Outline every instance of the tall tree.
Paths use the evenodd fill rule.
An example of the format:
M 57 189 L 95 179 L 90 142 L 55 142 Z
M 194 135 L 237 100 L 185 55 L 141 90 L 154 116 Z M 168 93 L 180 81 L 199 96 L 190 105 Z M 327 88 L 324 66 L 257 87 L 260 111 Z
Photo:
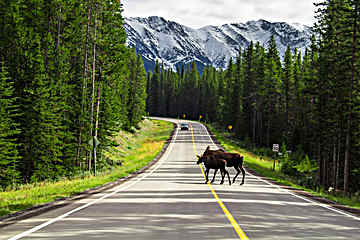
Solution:
M 9 79 L 8 74 L 3 62 L 0 62 L 0 116 L 1 120 L 0 125 L 0 187 L 5 187 L 9 185 L 13 185 L 19 181 L 20 174 L 18 170 L 19 152 L 18 154 L 17 136 L 19 132 L 18 126 L 15 121 L 16 116 L 19 115 L 18 108 L 19 106 L 16 105 L 16 99 L 14 93 L 13 81 Z
M 292 128 L 290 125 L 290 117 L 292 121 L 293 119 L 294 118 L 290 116 L 292 105 L 293 107 L 292 95 L 293 97 L 295 95 L 294 88 L 293 63 L 293 61 L 290 46 L 288 46 L 286 51 L 285 53 L 284 62 L 284 66 L 282 72 L 282 89 L 284 97 L 285 105 L 284 103 L 285 110 L 284 108 L 285 116 L 285 123 L 284 128 L 283 130 L 284 134 L 283 138 L 288 147 L 289 145 L 290 134 L 292 134 Z
M 131 86 L 129 93 L 129 97 L 127 107 L 128 105 L 128 111 L 129 127 L 133 126 L 137 126 L 137 125 L 145 114 L 145 109 L 146 87 L 146 75 L 143 63 L 140 55 L 137 56 L 135 51 L 133 49 L 128 61 L 129 77 L 130 86 Z

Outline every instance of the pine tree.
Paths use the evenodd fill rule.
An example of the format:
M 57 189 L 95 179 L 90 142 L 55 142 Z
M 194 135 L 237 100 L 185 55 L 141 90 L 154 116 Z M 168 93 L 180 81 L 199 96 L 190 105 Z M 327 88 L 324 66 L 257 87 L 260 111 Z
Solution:
M 158 62 L 157 62 L 153 73 L 151 76 L 149 91 L 150 92 L 149 97 L 149 113 L 154 116 L 160 116 L 161 112 L 160 111 L 161 88 L 160 83 L 160 67 Z
M 203 111 L 205 115 L 205 117 L 208 121 L 215 122 L 217 115 L 216 113 L 217 109 L 217 90 L 218 88 L 217 73 L 216 69 L 214 67 L 210 67 L 207 74 L 207 79 L 205 79 L 206 83 L 206 98 L 204 102 L 206 101 L 206 111 Z
M 265 87 L 264 83 L 265 77 L 265 51 L 264 47 L 260 46 L 258 41 L 255 48 L 255 57 L 254 61 L 255 67 L 256 91 L 256 102 L 254 107 L 256 111 L 256 116 L 255 123 L 253 127 L 253 135 L 255 139 L 254 143 L 259 146 L 263 146 L 264 132 L 264 103 Z
M 4 187 L 18 183 L 20 175 L 18 171 L 18 165 L 19 157 L 17 141 L 17 136 L 19 133 L 18 125 L 15 122 L 15 117 L 19 115 L 15 97 L 14 92 L 13 82 L 9 79 L 8 74 L 3 62 L 0 62 L 0 116 L 1 120 L 0 125 L 0 187 Z
M 251 42 L 244 54 L 244 71 L 245 77 L 244 81 L 243 102 L 243 112 L 245 119 L 244 126 L 247 131 L 245 137 L 249 137 L 254 143 L 255 141 L 255 133 L 256 111 L 256 82 L 255 61 L 254 44 Z
M 277 120 L 280 109 L 280 92 L 281 78 L 280 80 L 281 72 L 281 64 L 278 50 L 276 45 L 275 38 L 272 36 L 269 43 L 269 46 L 266 53 L 265 66 L 265 79 L 264 83 L 265 89 L 264 98 L 265 96 L 264 116 L 266 132 L 265 142 L 266 146 L 270 147 L 273 138 L 276 141 L 281 138 L 281 132 L 275 132 L 275 129 L 280 129 L 275 125 L 281 122 Z
M 128 67 L 130 75 L 129 76 L 129 83 L 131 87 L 130 89 L 128 102 L 127 107 L 128 105 L 128 110 L 129 128 L 133 126 L 137 127 L 137 125 L 145 114 L 145 109 L 146 87 L 146 75 L 143 63 L 140 55 L 136 55 L 135 49 L 133 49 L 131 54 L 128 60 Z
M 17 163 L 17 167 L 21 172 L 23 182 L 58 178 L 65 175 L 70 176 L 85 168 L 92 150 L 93 165 L 103 151 L 111 142 L 109 137 L 117 130 L 128 123 L 128 101 L 129 85 L 125 78 L 127 72 L 125 63 L 127 52 L 125 44 L 126 38 L 121 15 L 121 4 L 117 1 L 66 1 L 62 0 L 44 1 L 17 1 L 1 2 L 0 39 L 1 56 L 5 59 L 10 78 L 14 83 L 14 91 L 21 114 L 13 117 L 20 131 L 16 139 L 20 157 Z M 96 150 L 89 145 L 89 139 L 99 138 L 101 144 Z M 139 107 L 145 104 L 142 100 Z
M 231 125 L 234 123 L 235 113 L 234 111 L 237 110 L 232 108 L 232 103 L 233 99 L 232 99 L 234 92 L 235 75 L 234 72 L 235 66 L 232 58 L 230 58 L 227 68 L 225 71 L 224 76 L 224 87 L 225 85 L 224 92 L 224 96 L 223 117 L 223 121 L 225 126 Z
M 289 148 L 289 140 L 291 137 L 292 132 L 291 132 L 293 128 L 290 125 L 290 119 L 292 123 L 295 117 L 291 116 L 293 104 L 292 95 L 293 97 L 295 95 L 294 88 L 293 63 L 293 61 L 290 46 L 288 46 L 286 52 L 285 51 L 284 63 L 284 67 L 282 73 L 283 74 L 282 81 L 282 95 L 284 96 L 285 106 L 285 123 L 283 129 L 283 142 L 285 141 L 286 144 Z M 294 147 L 290 145 L 290 149 Z
M 291 142 L 292 146 L 296 147 L 300 146 L 301 143 L 304 139 L 304 131 L 303 127 L 304 125 L 304 121 L 303 104 L 302 97 L 304 88 L 303 75 L 301 70 L 302 66 L 302 56 L 300 51 L 298 51 L 295 47 L 293 58 L 294 67 L 293 65 L 294 87 L 294 89 L 295 95 L 293 111 L 294 109 L 294 117 L 293 121 L 294 129 L 293 136 L 291 140 Z
M 225 113 L 225 99 L 227 84 L 226 85 L 226 80 L 224 80 L 224 73 L 221 69 L 217 74 L 217 92 L 216 115 L 216 123 L 217 121 L 220 125 L 224 125 L 226 124 Z
M 358 79 L 357 67 L 358 61 L 359 29 L 358 31 L 359 20 L 358 1 L 343 1 L 333 0 L 320 3 L 318 12 L 316 30 L 320 37 L 320 45 L 318 95 L 318 121 L 319 129 L 318 134 L 320 141 L 317 155 L 319 167 L 318 175 L 319 183 L 325 189 L 329 186 L 330 182 L 336 187 L 339 181 L 339 168 L 343 167 L 344 173 L 343 177 L 344 190 L 345 194 L 349 194 L 350 184 L 350 167 L 351 163 L 355 163 L 354 156 L 358 150 L 354 148 L 356 142 L 354 132 L 358 132 L 355 129 L 358 124 L 354 124 L 356 113 L 354 110 L 354 103 L 356 101 L 356 91 Z M 341 164 L 340 158 L 344 158 L 344 165 Z M 331 154 L 333 159 L 328 158 Z M 331 172 L 327 169 L 333 169 Z

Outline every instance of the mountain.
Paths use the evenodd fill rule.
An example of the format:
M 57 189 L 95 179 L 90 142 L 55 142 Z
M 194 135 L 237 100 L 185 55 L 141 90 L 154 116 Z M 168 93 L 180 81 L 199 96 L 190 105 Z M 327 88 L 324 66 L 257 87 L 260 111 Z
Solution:
M 251 41 L 257 42 L 266 47 L 271 36 L 274 35 L 281 56 L 283 56 L 288 45 L 293 49 L 297 48 L 304 53 L 305 49 L 310 43 L 310 39 L 312 32 L 310 27 L 300 24 L 290 24 L 283 22 L 270 22 L 263 20 L 253 21 L 249 21 L 244 24 L 240 23 L 227 24 L 220 26 L 208 26 L 198 29 L 194 29 L 160 17 L 153 16 L 145 18 L 125 18 L 124 25 L 127 36 L 127 45 L 131 47 L 136 47 L 138 53 L 142 55 L 146 70 L 153 70 L 156 61 L 163 63 L 165 67 L 176 70 L 176 66 L 189 63 L 195 60 L 200 71 L 207 65 L 211 65 L 217 68 L 225 68 L 230 58 L 237 56 L 240 48 L 243 49 L 247 47 Z

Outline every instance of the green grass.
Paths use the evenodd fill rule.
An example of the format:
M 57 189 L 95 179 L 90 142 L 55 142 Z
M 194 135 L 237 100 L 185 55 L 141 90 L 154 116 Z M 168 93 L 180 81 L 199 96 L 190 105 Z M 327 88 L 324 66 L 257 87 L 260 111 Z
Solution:
M 145 120 L 141 125 L 141 129 L 132 134 L 127 132 L 119 132 L 115 139 L 119 146 L 111 148 L 106 154 L 115 161 L 121 161 L 122 165 L 107 172 L 100 173 L 96 177 L 92 176 L 82 177 L 70 180 L 66 179 L 56 182 L 44 182 L 20 186 L 15 190 L 0 192 L 0 216 L 6 215 L 35 206 L 73 195 L 95 187 L 100 186 L 126 176 L 140 169 L 150 163 L 161 150 L 165 142 L 168 138 L 173 128 L 173 124 L 168 122 L 153 120 Z
M 315 196 L 320 197 L 336 202 L 336 203 L 355 208 L 360 209 L 360 204 L 359 199 L 353 198 L 352 199 L 342 196 L 335 196 L 324 191 L 318 192 L 312 190 L 301 186 L 296 184 L 296 179 L 290 176 L 284 174 L 280 172 L 280 167 L 277 162 L 276 167 L 274 172 L 273 169 L 273 165 L 274 159 L 266 157 L 262 159 L 255 154 L 239 146 L 236 142 L 232 140 L 228 133 L 221 132 L 212 126 L 207 125 L 212 132 L 216 137 L 219 142 L 227 151 L 232 152 L 237 152 L 243 155 L 245 160 L 244 163 L 245 166 L 253 170 L 259 174 L 265 177 L 284 185 L 288 186 L 308 192 Z

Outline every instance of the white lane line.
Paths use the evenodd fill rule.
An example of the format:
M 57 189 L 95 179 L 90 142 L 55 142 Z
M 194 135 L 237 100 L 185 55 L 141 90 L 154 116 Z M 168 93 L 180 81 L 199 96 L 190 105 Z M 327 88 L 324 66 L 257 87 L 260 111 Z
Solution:
M 360 218 L 356 216 L 338 209 L 337 209 L 326 204 L 322 204 L 318 202 L 299 195 L 291 191 L 280 187 L 280 186 L 273 184 L 270 182 L 266 180 L 252 174 L 248 172 L 245 172 L 248 174 L 269 185 L 274 186 L 280 190 L 293 196 L 299 198 L 303 200 L 311 203 L 315 205 L 332 211 L 345 216 L 352 218 L 352 219 L 360 221 Z M 208 132 L 206 128 L 201 124 L 202 128 L 203 126 L 207 133 Z M 212 138 L 210 138 L 214 145 L 216 146 L 217 145 L 213 142 Z
M 273 184 L 270 182 L 266 180 L 254 175 L 250 173 L 248 173 L 248 174 L 267 184 L 273 186 L 275 186 L 279 191 L 287 193 L 293 196 L 301 199 L 305 201 L 313 204 L 313 206 L 318 206 L 332 211 L 345 216 L 352 218 L 352 219 L 360 221 L 360 218 L 355 216 L 351 214 L 335 208 L 329 205 L 320 203 L 307 198 L 297 194 L 291 191 L 280 187 L 280 186 Z
M 194 137 L 206 137 L 215 136 L 213 135 L 206 134 L 202 135 L 195 135 L 194 133 Z M 185 134 L 179 134 L 180 137 L 193 137 L 191 135 Z
M 100 198 L 86 204 L 80 207 L 74 209 L 66 213 L 48 221 L 44 223 L 26 231 L 15 236 L 9 239 L 10 240 L 17 240 L 29 235 L 30 234 L 35 232 L 51 224 L 63 219 L 72 214 L 86 208 L 99 202 L 106 198 L 110 197 L 116 194 L 121 191 L 128 189 L 142 180 L 147 177 L 153 174 L 168 158 L 173 148 L 174 144 L 170 143 L 168 148 L 166 152 L 162 158 L 160 159 L 155 168 L 152 169 L 149 173 L 145 173 L 143 176 L 138 178 L 131 183 L 126 186 L 122 187 L 119 187 L 118 189 L 111 193 L 105 195 Z M 177 129 L 176 132 L 173 138 L 177 139 L 176 138 L 178 133 Z

